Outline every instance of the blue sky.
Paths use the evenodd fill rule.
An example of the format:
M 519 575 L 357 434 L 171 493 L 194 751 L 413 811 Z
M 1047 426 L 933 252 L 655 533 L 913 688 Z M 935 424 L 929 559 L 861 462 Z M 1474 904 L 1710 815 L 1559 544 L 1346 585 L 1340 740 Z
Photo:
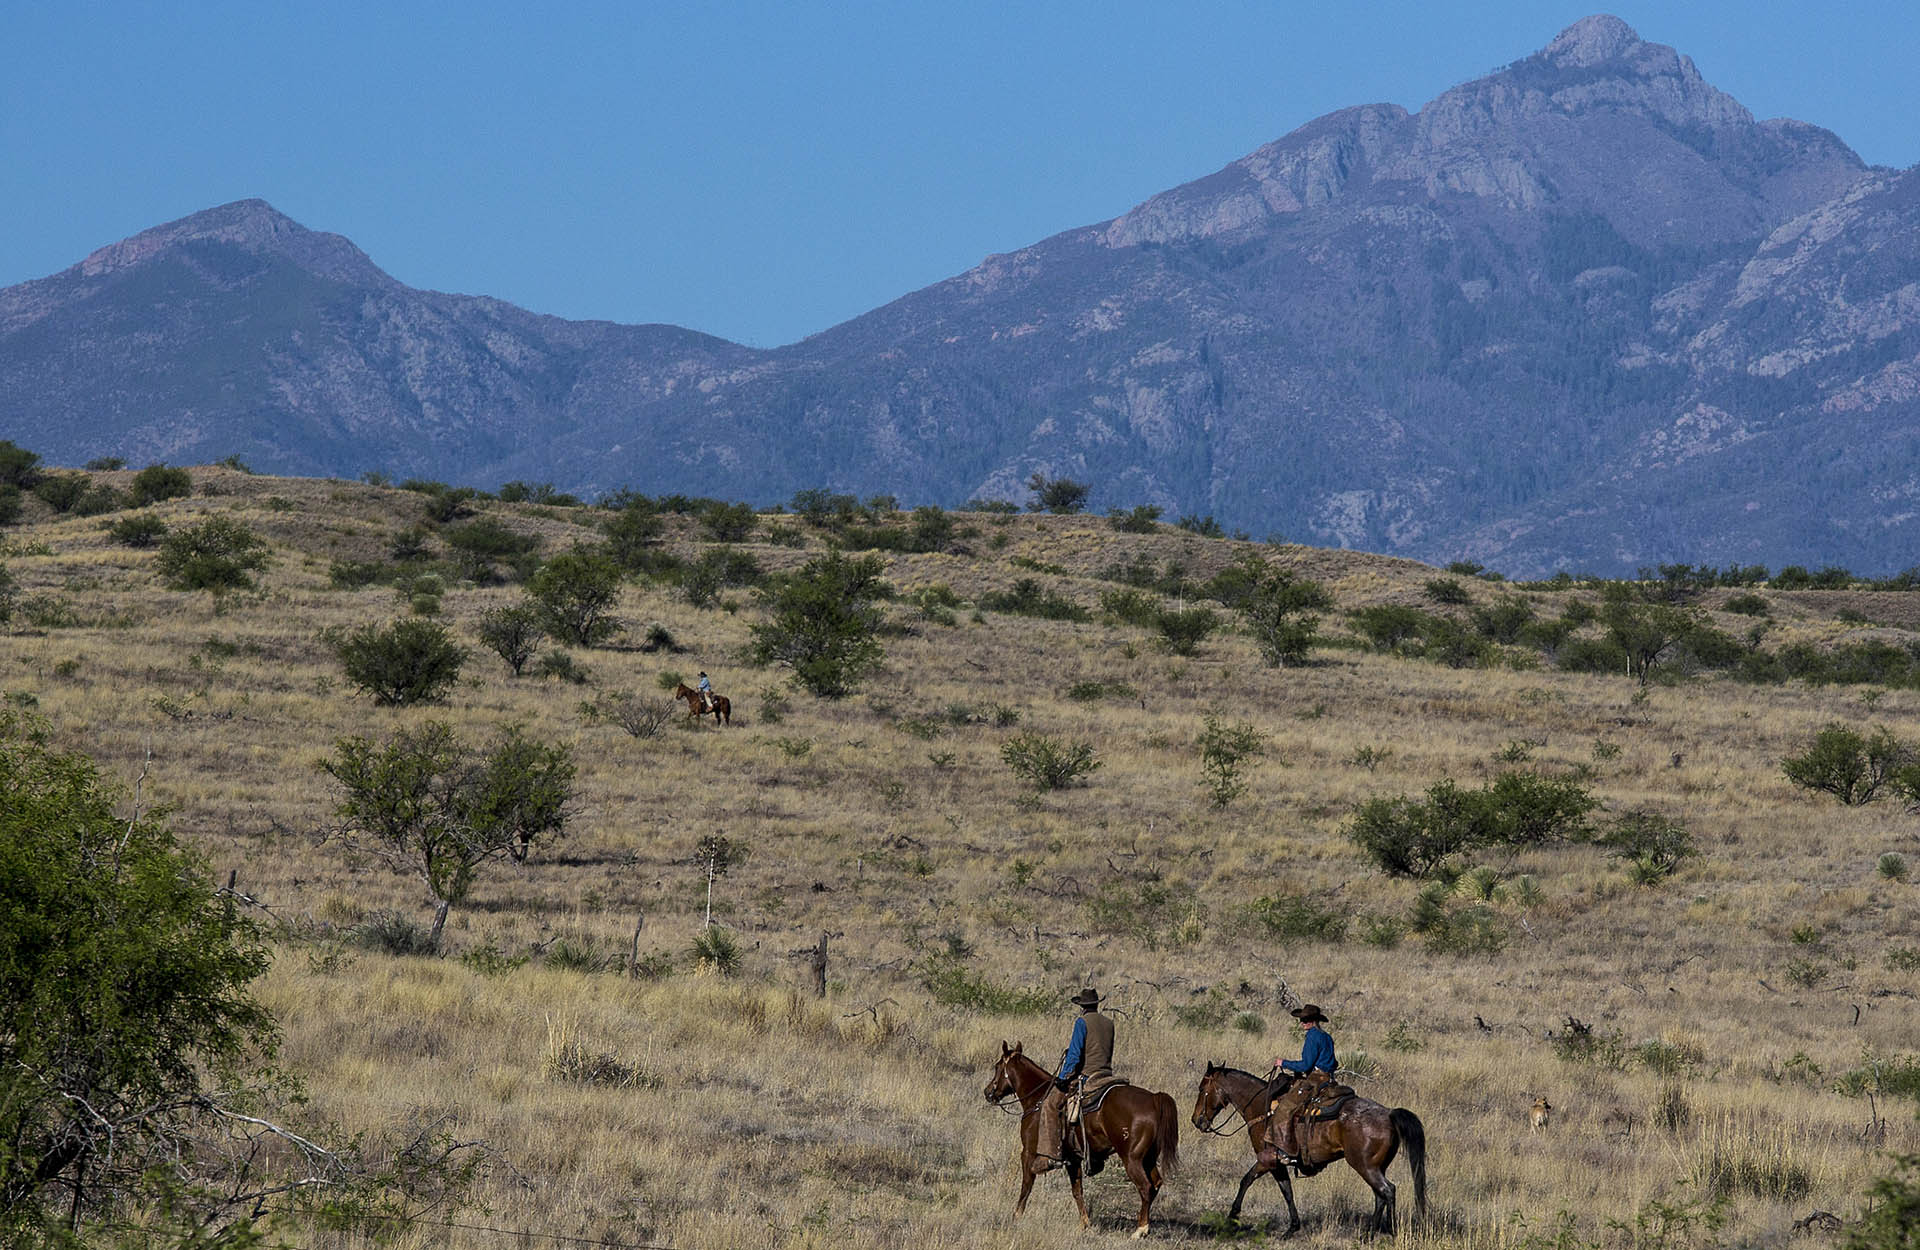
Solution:
M 1763 117 L 1790 116 L 1831 128 L 1871 162 L 1905 167 L 1920 161 L 1911 71 L 1920 47 L 1920 4 L 1905 0 L 1820 5 L 1762 0 L 1596 4 L 1509 0 L 1413 3 L 763 4 L 39 4 L 6 0 L 0 49 L 0 286 L 58 271 L 105 243 L 218 203 L 259 195 L 307 226 L 348 235 L 395 277 L 420 287 L 484 294 L 564 317 L 673 322 L 763 347 L 791 341 L 1046 235 L 1116 215 L 1151 194 L 1204 174 L 1331 109 L 1380 100 L 1415 108 L 1448 87 L 1535 51 L 1578 17 L 1604 10 L 1693 57 L 1706 77 Z

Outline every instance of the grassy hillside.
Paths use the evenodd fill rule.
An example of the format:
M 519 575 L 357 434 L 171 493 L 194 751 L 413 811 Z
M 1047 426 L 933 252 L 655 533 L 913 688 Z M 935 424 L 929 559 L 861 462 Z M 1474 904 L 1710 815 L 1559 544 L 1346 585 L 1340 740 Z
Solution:
M 850 699 L 819 701 L 742 658 L 759 611 L 745 589 L 698 609 L 666 581 L 625 585 L 622 638 L 572 655 L 589 682 L 512 675 L 473 638 L 481 613 L 520 600 L 519 586 L 449 584 L 439 614 L 474 651 L 446 704 L 390 710 L 351 688 L 321 633 L 406 614 L 392 586 L 334 587 L 335 563 L 379 561 L 424 512 L 415 491 L 198 468 L 193 495 L 151 509 L 176 528 L 213 513 L 243 520 L 272 545 L 259 590 L 217 598 L 163 588 L 151 552 L 116 544 L 98 518 L 55 517 L 34 499 L 0 555 L 20 587 L 0 688 L 132 786 L 269 911 L 280 953 L 265 986 L 316 1119 L 392 1142 L 431 1122 L 502 1152 L 458 1223 L 672 1246 L 986 1247 L 1055 1245 L 1078 1226 L 1063 1180 L 1043 1177 L 1026 1218 L 1013 1224 L 1015 1127 L 979 1093 L 1003 1038 L 1049 1057 L 1066 1043 L 1074 988 L 1089 980 L 1114 996 L 1122 1075 L 1173 1094 L 1185 1114 L 1207 1060 L 1258 1070 L 1298 1047 L 1282 986 L 1328 1009 L 1341 1055 L 1369 1097 L 1414 1109 L 1427 1124 L 1435 1215 L 1409 1236 L 1438 1245 L 1532 1245 L 1567 1210 L 1581 1240 L 1610 1242 L 1650 1204 L 1727 1199 L 1733 1237 L 1773 1244 L 1816 1207 L 1854 1218 L 1886 1149 L 1915 1149 L 1914 1104 L 1837 1093 L 1843 1073 L 1915 1051 L 1920 925 L 1915 886 L 1876 871 L 1886 851 L 1920 860 L 1914 817 L 1895 801 L 1848 808 L 1790 785 L 1779 764 L 1831 720 L 1919 737 L 1920 691 L 1695 677 L 1648 683 L 1541 667 L 1523 647 L 1495 648 L 1491 666 L 1458 669 L 1372 650 L 1343 624 L 1347 609 L 1428 602 L 1432 568 L 1376 556 L 1114 529 L 1102 518 L 966 514 L 944 552 L 888 555 L 886 663 Z M 439 718 L 475 740 L 510 724 L 572 749 L 580 769 L 572 835 L 523 865 L 495 865 L 451 916 L 445 957 L 394 957 L 365 935 L 381 912 L 424 926 L 431 912 L 421 886 L 328 838 L 339 790 L 316 766 L 343 734 L 378 735 Z M 1583 779 L 1611 817 L 1642 809 L 1684 822 L 1702 853 L 1661 884 L 1639 885 L 1603 848 L 1583 844 L 1467 857 L 1495 875 L 1463 878 L 1443 907 L 1480 908 L 1482 938 L 1442 952 L 1408 924 L 1422 885 L 1380 874 L 1344 833 L 1356 803 L 1518 769 Z M 1200 581 L 1249 553 L 1325 585 L 1338 605 L 1308 666 L 1272 669 L 1236 627 L 1182 658 L 1096 611 L 1116 566 L 1174 560 Z M 1766 646 L 1916 639 L 1914 592 L 1760 592 L 1773 625 Z M 1159 1201 L 1158 1237 L 1209 1241 L 1249 1158 L 1244 1139 L 1206 1138 L 1182 1119 L 1184 1168 Z M 665 703 L 661 676 L 703 670 L 735 704 L 730 728 L 676 720 L 656 738 L 634 738 L 580 706 L 612 693 Z M 1029 731 L 1088 744 L 1101 765 L 1082 786 L 1035 795 L 1002 762 L 1002 745 Z M 1222 810 L 1206 801 L 1196 743 L 1209 715 L 1266 735 L 1246 793 Z M 1310 1245 L 1344 1245 L 1361 1233 L 1372 1196 L 1342 1164 L 1297 1185 Z M 715 887 L 715 915 L 743 949 L 737 976 L 695 965 L 707 884 L 691 860 L 698 839 L 718 832 L 752 853 Z M 476 507 L 555 553 L 599 538 L 595 509 L 481 501 Z M 768 571 L 795 567 L 827 550 L 823 533 L 790 516 L 764 518 L 742 550 Z M 1027 578 L 1096 612 L 1090 621 L 1051 620 L 973 608 Z M 1129 1229 L 1134 1194 L 1117 1168 L 1089 1184 L 1099 1229 Z M 624 1084 L 567 1081 L 556 1068 L 569 1049 L 624 1065 Z M 422 1225 L 397 1245 L 516 1245 L 494 1232 Z M 1247 1199 L 1257 1237 L 1285 1225 L 1278 1191 L 1265 1181 Z M 944 582 L 963 602 L 946 624 L 914 606 L 914 592 Z M 663 549 L 689 559 L 706 547 L 692 518 L 670 517 Z M 1548 616 L 1598 592 L 1579 586 L 1519 592 Z M 829 934 L 829 993 L 816 1000 L 803 953 Z M 1595 1031 L 1584 1058 L 1550 1038 L 1571 1016 Z M 1751 623 L 1710 590 L 1696 600 L 1729 633 Z M 1528 1134 L 1527 1107 L 1542 1094 L 1557 1108 L 1547 1134 Z M 301 1245 L 360 1246 L 365 1235 L 313 1228 Z M 1022 991 L 1054 1005 L 1035 1015 L 994 1014 Z M 1513 591 L 1461 577 L 1473 607 Z M 655 625 L 686 650 L 641 649 Z

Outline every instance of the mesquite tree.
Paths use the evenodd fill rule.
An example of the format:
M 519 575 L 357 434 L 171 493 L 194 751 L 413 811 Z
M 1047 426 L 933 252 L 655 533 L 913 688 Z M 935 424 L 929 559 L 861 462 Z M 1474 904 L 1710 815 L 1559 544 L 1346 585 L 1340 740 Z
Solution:
M 416 730 L 399 730 L 384 745 L 359 736 L 339 739 L 335 754 L 318 765 L 341 785 L 346 795 L 335 810 L 344 822 L 340 833 L 347 842 L 422 880 L 436 906 L 430 940 L 437 948 L 450 906 L 464 900 L 481 865 L 503 856 L 523 861 L 532 847 L 565 835 L 575 767 L 568 748 L 532 742 L 511 726 L 486 751 L 464 745 L 445 722 L 430 722 Z

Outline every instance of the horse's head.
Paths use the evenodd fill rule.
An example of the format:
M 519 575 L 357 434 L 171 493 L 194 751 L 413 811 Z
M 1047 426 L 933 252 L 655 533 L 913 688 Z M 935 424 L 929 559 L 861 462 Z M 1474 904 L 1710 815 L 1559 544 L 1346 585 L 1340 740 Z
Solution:
M 1021 1056 L 1023 1043 L 1014 1043 L 1011 1047 L 1003 1040 L 1001 1054 L 985 1087 L 984 1096 L 989 1103 L 998 1103 L 1018 1093 L 1018 1084 L 1014 1074 L 1014 1061 Z
M 1196 1128 L 1206 1131 L 1229 1101 L 1220 1078 L 1224 1068 L 1209 1061 L 1199 1084 L 1194 1108 L 1191 1119 Z

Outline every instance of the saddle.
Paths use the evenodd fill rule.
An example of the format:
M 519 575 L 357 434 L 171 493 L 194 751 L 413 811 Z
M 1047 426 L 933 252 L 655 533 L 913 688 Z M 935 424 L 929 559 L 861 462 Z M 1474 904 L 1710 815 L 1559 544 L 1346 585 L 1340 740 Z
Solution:
M 1104 1099 L 1113 1089 L 1128 1085 L 1128 1081 L 1116 1077 L 1102 1080 L 1097 1083 L 1091 1083 L 1081 1091 L 1069 1095 L 1066 1106 L 1066 1119 L 1069 1124 L 1079 1123 L 1085 1115 L 1097 1111 Z
M 1301 1120 L 1323 1122 L 1337 1119 L 1345 1104 L 1357 1097 L 1356 1091 L 1350 1087 L 1342 1085 L 1331 1085 L 1318 1094 L 1302 1108 Z

